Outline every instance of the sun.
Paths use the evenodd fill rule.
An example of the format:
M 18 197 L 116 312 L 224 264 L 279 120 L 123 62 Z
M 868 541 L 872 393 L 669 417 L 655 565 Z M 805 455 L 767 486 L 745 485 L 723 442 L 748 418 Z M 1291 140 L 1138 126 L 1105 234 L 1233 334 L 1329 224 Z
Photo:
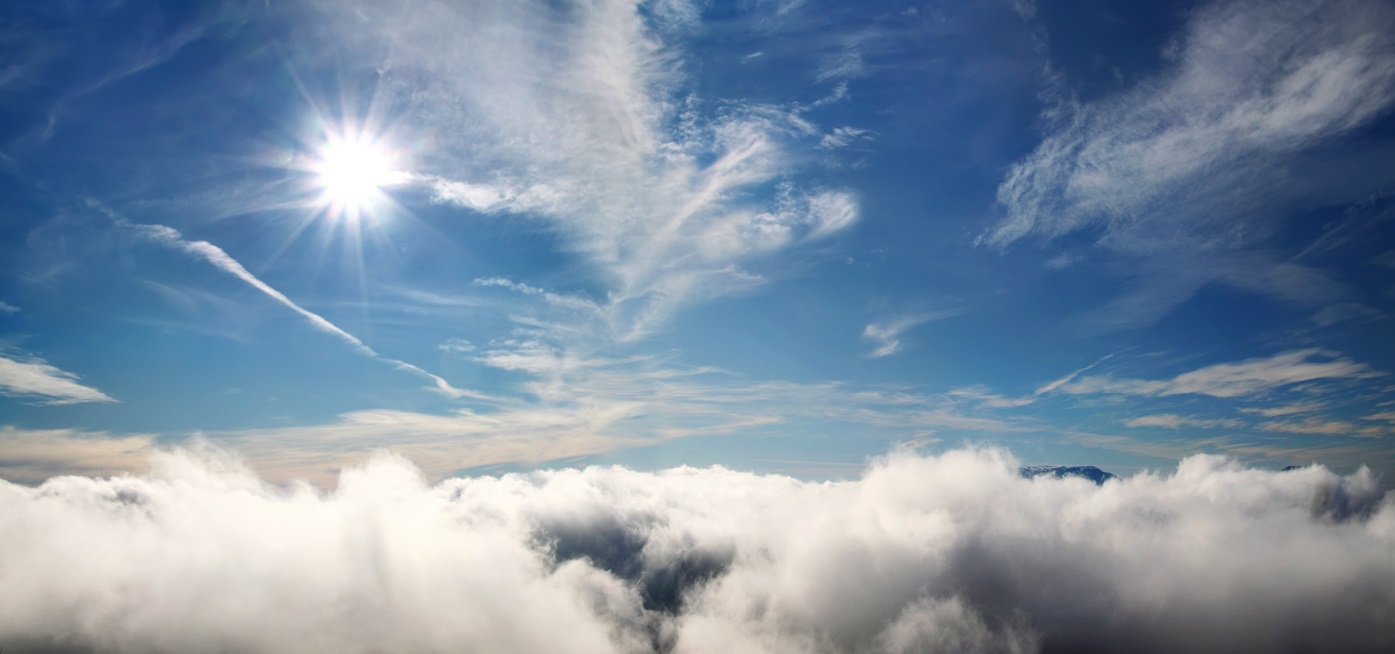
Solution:
M 320 147 L 311 168 L 315 185 L 319 190 L 321 204 L 335 217 L 345 216 L 354 219 L 375 209 L 387 199 L 384 189 L 400 182 L 405 174 L 396 169 L 396 155 L 387 144 L 365 135 L 331 136 Z

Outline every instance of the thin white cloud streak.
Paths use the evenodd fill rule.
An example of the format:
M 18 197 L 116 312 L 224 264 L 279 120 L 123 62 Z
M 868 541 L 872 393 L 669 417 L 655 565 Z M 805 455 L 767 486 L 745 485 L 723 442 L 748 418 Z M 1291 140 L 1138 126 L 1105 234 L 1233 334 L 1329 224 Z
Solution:
M 862 338 L 871 342 L 876 346 L 867 356 L 871 358 L 881 358 L 895 354 L 901 350 L 901 335 L 912 328 L 931 322 L 963 314 L 963 310 L 956 309 L 925 313 L 909 314 L 885 319 L 868 324 L 862 332 Z
M 1300 382 L 1374 378 L 1386 374 L 1333 353 L 1315 349 L 1307 349 L 1280 353 L 1267 358 L 1255 358 L 1233 363 L 1216 364 L 1178 375 L 1172 379 L 1154 380 L 1092 376 L 1077 377 L 1058 386 L 1055 390 L 1072 395 L 1097 394 L 1112 394 L 1142 396 L 1165 396 L 1185 394 L 1206 395 L 1219 398 L 1244 398 Z
M 994 451 L 957 451 L 930 458 L 899 453 L 877 463 L 856 481 L 822 484 L 715 469 L 683 468 L 650 474 L 608 467 L 450 480 L 430 486 L 403 460 L 385 456 L 344 474 L 333 493 L 268 487 L 220 452 L 162 454 L 150 476 L 104 479 L 65 477 L 33 489 L 0 483 L 0 528 L 6 536 L 0 594 L 26 601 L 0 603 L 0 626 L 9 647 L 68 645 L 104 651 L 174 652 L 214 649 L 256 652 L 487 651 L 542 652 L 775 652 L 1286 651 L 1317 643 L 1338 652 L 1378 652 L 1395 647 L 1387 617 L 1395 608 L 1395 506 L 1365 471 L 1341 478 L 1318 466 L 1284 473 L 1247 469 L 1217 457 L 1189 457 L 1170 475 L 1143 474 L 1098 486 L 1080 479 L 1021 479 L 1011 458 Z
M 162 225 L 138 224 L 118 219 L 118 224 L 138 233 L 155 242 L 200 258 L 217 268 L 236 277 L 304 318 L 319 331 L 335 336 L 363 354 L 376 358 L 378 354 L 359 339 L 340 328 L 321 316 L 302 307 L 277 290 L 258 278 L 220 248 L 206 241 L 188 241 L 178 230 Z
M 1267 418 L 1271 418 L 1305 413 L 1309 413 L 1323 409 L 1327 405 L 1319 403 L 1297 403 L 1263 408 L 1241 408 L 1240 411 L 1256 414 Z
M 1126 426 L 1135 428 L 1156 427 L 1171 429 L 1180 429 L 1188 427 L 1207 429 L 1227 428 L 1232 429 L 1243 427 L 1246 423 L 1233 419 L 1206 419 L 1183 416 L 1176 414 L 1153 414 L 1132 419 L 1125 422 Z
M 1348 421 L 1330 419 L 1318 417 L 1310 417 L 1300 420 L 1287 420 L 1269 421 L 1258 424 L 1258 428 L 1265 431 L 1300 434 L 1309 434 L 1373 438 L 1389 435 L 1391 430 L 1380 426 L 1358 425 Z
M 0 353 L 0 395 L 35 396 L 43 398 L 42 404 L 63 405 L 96 402 L 112 403 L 118 401 L 95 388 L 81 384 L 77 375 L 60 369 L 37 357 L 27 357 L 21 360 Z
M 1071 382 L 1084 373 L 1092 369 L 1116 355 L 1109 354 L 1092 363 L 1069 374 L 1039 387 L 1033 391 L 1033 396 L 1040 396 L 1054 391 Z
M 12 315 L 21 312 L 20 308 L 2 301 L 0 301 L 0 313 Z
M 1113 358 L 1116 354 L 1109 354 L 1090 364 L 1036 388 L 1029 396 L 1011 397 L 996 393 L 984 386 L 979 385 L 954 389 L 946 393 L 947 396 L 964 399 L 984 408 L 993 409 L 1008 409 L 1024 407 L 1035 403 L 1044 396 L 1053 392 L 1071 382 L 1084 373 Z
M 133 231 L 152 241 L 197 257 L 255 288 L 285 307 L 305 318 L 315 329 L 333 336 L 346 343 L 359 353 L 389 364 L 398 369 L 429 380 L 433 391 L 450 398 L 492 399 L 489 396 L 474 391 L 453 387 L 448 381 L 413 364 L 381 355 L 359 339 L 321 316 L 300 306 L 282 293 L 258 278 L 220 248 L 206 241 L 192 241 L 184 239 L 179 231 L 167 226 L 133 223 L 119 217 L 113 216 L 119 226 Z
M 684 306 L 743 291 L 764 282 L 747 264 L 848 228 L 858 218 L 858 205 L 849 193 L 835 189 L 802 189 L 786 184 L 773 198 L 763 186 L 798 169 L 791 142 L 816 138 L 818 131 L 796 108 L 729 102 L 715 118 L 701 117 L 682 92 L 684 54 L 676 45 L 698 6 L 674 1 L 648 17 L 638 1 L 612 0 L 561 7 L 547 3 L 453 4 L 405 0 L 386 3 L 325 3 L 324 8 L 340 35 L 357 52 L 390 54 L 362 64 L 382 73 L 381 92 L 404 100 L 403 122 L 432 133 L 435 147 L 422 155 L 416 183 L 430 186 L 439 201 L 487 213 L 518 213 L 548 221 L 598 273 L 607 290 L 603 339 L 635 340 L 653 332 Z
M 1025 431 L 1029 426 L 966 407 L 958 396 L 828 383 L 752 382 L 713 368 L 680 369 L 651 358 L 616 359 L 584 358 L 534 341 L 504 350 L 483 349 L 472 353 L 488 365 L 534 376 L 520 387 L 524 398 L 495 400 L 487 411 L 462 410 L 442 415 L 390 410 L 365 410 L 346 413 L 330 424 L 208 433 L 208 439 L 237 448 L 261 474 L 279 480 L 302 477 L 326 486 L 339 469 L 355 464 L 374 451 L 384 448 L 409 458 L 435 480 L 460 469 L 508 463 L 536 464 L 703 435 L 746 433 L 787 433 L 801 421 L 857 431 L 864 437 L 893 441 L 939 432 L 1009 434 Z

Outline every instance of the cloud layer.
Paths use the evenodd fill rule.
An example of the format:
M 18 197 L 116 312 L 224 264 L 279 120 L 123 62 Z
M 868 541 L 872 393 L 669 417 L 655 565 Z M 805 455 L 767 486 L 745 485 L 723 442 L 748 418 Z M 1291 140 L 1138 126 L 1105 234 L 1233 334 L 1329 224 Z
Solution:
M 149 476 L 106 479 L 63 476 L 36 488 L 0 484 L 0 594 L 25 601 L 0 603 L 0 629 L 10 647 L 63 645 L 107 651 L 366 652 L 370 651 L 729 652 L 944 651 L 1388 651 L 1395 643 L 1389 617 L 1395 609 L 1395 508 L 1365 471 L 1343 478 L 1317 467 L 1282 473 L 1247 469 L 1216 457 L 1192 457 L 1168 475 L 1145 474 L 1096 486 L 1083 479 L 1021 479 L 1011 458 L 997 451 L 956 451 L 929 458 L 903 452 L 879 461 L 855 482 L 815 483 L 715 469 L 676 469 L 652 474 L 607 467 L 449 480 L 428 486 L 406 461 L 386 455 L 345 473 L 335 493 L 267 486 L 222 452 L 161 453 Z

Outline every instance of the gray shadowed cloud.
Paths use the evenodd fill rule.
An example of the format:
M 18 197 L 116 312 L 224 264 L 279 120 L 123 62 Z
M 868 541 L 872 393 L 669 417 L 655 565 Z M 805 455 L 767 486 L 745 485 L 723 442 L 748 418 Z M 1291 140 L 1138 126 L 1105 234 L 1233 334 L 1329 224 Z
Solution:
M 876 462 L 857 480 L 821 484 L 712 468 L 641 473 L 618 467 L 451 479 L 429 486 L 405 460 L 386 455 L 344 473 L 335 492 L 266 485 L 225 453 L 206 449 L 158 454 L 150 474 L 102 479 L 62 476 L 33 489 L 0 482 L 0 530 L 6 535 L 0 593 L 25 601 L 0 603 L 0 629 L 9 647 L 60 645 L 103 651 L 171 652 L 214 649 L 256 652 L 482 651 L 545 652 L 1035 652 L 1390 651 L 1395 642 L 1387 617 L 1395 608 L 1395 506 L 1365 470 L 1343 478 L 1317 466 L 1286 472 L 1248 469 L 1218 457 L 1192 456 L 1170 474 L 1142 474 L 1097 485 L 1081 478 L 1022 478 L 1016 461 L 999 451 L 961 450 L 930 457 L 901 452 Z

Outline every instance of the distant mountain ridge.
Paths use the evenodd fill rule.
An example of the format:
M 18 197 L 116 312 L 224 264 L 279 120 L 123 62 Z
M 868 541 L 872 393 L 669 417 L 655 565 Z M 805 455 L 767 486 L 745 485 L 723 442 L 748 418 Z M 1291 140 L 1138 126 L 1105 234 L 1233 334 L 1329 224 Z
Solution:
M 1063 478 L 1068 476 L 1079 477 L 1091 480 L 1098 485 L 1103 485 L 1106 481 L 1119 478 L 1115 475 L 1093 466 L 1070 466 L 1048 465 L 1023 466 L 1018 470 L 1023 478 L 1034 478 L 1039 476 L 1048 475 L 1058 478 Z

